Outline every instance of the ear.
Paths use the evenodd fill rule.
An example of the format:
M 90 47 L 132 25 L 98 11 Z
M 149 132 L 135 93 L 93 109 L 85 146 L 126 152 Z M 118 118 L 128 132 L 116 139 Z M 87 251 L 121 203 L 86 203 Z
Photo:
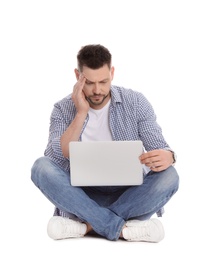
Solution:
M 112 65 L 111 70 L 111 79 L 112 81 L 114 77 L 114 73 L 115 69 Z
M 78 69 L 74 69 L 74 71 L 77 81 L 79 80 L 80 73 Z

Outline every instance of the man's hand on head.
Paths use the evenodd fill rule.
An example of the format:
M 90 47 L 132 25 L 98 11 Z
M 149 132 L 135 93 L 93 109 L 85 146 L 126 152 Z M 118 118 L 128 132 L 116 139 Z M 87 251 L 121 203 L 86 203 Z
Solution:
M 77 110 L 77 112 L 81 114 L 82 113 L 87 114 L 89 109 L 89 104 L 85 97 L 85 95 L 83 91 L 83 88 L 85 84 L 86 79 L 83 74 L 80 74 L 77 82 L 74 86 L 73 89 L 72 96 L 71 96 Z

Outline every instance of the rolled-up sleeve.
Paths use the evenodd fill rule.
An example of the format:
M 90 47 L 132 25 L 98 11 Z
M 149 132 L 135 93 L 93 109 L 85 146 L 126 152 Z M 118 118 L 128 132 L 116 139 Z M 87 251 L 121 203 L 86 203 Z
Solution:
M 163 136 L 161 127 L 159 125 L 156 120 L 156 116 L 153 107 L 143 95 L 139 94 L 139 107 L 137 111 L 138 111 L 138 127 L 139 135 L 140 137 L 143 142 L 145 149 L 148 151 L 156 149 L 164 149 L 169 147 L 168 143 L 165 140 L 164 136 Z
M 69 124 L 68 120 L 65 118 L 61 107 L 57 104 L 55 104 L 51 115 L 50 121 L 49 134 L 49 138 L 47 146 L 45 150 L 44 155 L 47 156 L 63 168 L 68 171 L 69 169 L 69 162 L 68 158 L 65 158 L 62 152 L 61 145 L 61 137 L 64 132 L 67 128 Z

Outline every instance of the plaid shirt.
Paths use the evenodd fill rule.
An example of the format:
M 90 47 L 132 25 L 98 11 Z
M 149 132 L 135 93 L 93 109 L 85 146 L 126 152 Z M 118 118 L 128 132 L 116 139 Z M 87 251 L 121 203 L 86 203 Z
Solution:
M 109 122 L 113 140 L 141 140 L 146 151 L 157 149 L 170 149 L 162 134 L 162 130 L 156 121 L 156 116 L 152 107 L 144 95 L 138 92 L 120 87 L 112 86 L 111 89 L 111 102 L 109 110 Z M 49 157 L 68 173 L 69 171 L 69 159 L 63 156 L 60 144 L 60 138 L 64 132 L 74 119 L 76 114 L 76 109 L 74 104 L 71 99 L 71 94 L 55 104 L 50 118 L 49 139 L 44 155 Z M 90 117 L 87 116 L 81 132 L 82 133 Z M 80 139 L 81 141 L 81 134 Z
M 157 149 L 164 149 L 171 150 L 169 146 L 163 137 L 161 128 L 156 121 L 156 116 L 152 106 L 142 93 L 121 87 L 111 85 L 111 102 L 109 110 L 109 124 L 113 140 L 141 140 L 146 151 Z M 63 156 L 60 144 L 60 140 L 61 136 L 74 119 L 77 111 L 73 102 L 72 103 L 71 94 L 55 104 L 50 118 L 49 139 L 44 155 L 49 157 L 62 168 L 69 173 L 70 166 L 69 159 Z M 84 123 L 80 137 L 81 142 L 81 136 L 90 117 L 87 116 Z M 162 215 L 163 211 L 161 210 L 158 215 Z M 59 212 L 58 215 L 63 215 L 63 212 Z

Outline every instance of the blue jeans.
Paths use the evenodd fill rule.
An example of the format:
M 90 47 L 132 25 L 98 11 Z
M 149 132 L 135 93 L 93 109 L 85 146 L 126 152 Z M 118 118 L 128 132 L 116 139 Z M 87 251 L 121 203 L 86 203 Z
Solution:
M 176 192 L 178 190 L 179 182 L 179 177 L 174 167 L 172 166 L 165 170 L 157 173 L 150 171 L 144 178 L 143 184 L 139 186 L 133 186 L 79 187 L 70 186 L 70 174 L 62 169 L 47 157 L 41 157 L 34 162 L 31 173 L 31 178 L 34 183 L 49 200 L 59 209 L 63 211 L 74 215 L 79 219 L 90 224 L 96 233 L 110 240 L 118 240 L 122 229 L 128 219 L 147 219 L 162 208 Z

